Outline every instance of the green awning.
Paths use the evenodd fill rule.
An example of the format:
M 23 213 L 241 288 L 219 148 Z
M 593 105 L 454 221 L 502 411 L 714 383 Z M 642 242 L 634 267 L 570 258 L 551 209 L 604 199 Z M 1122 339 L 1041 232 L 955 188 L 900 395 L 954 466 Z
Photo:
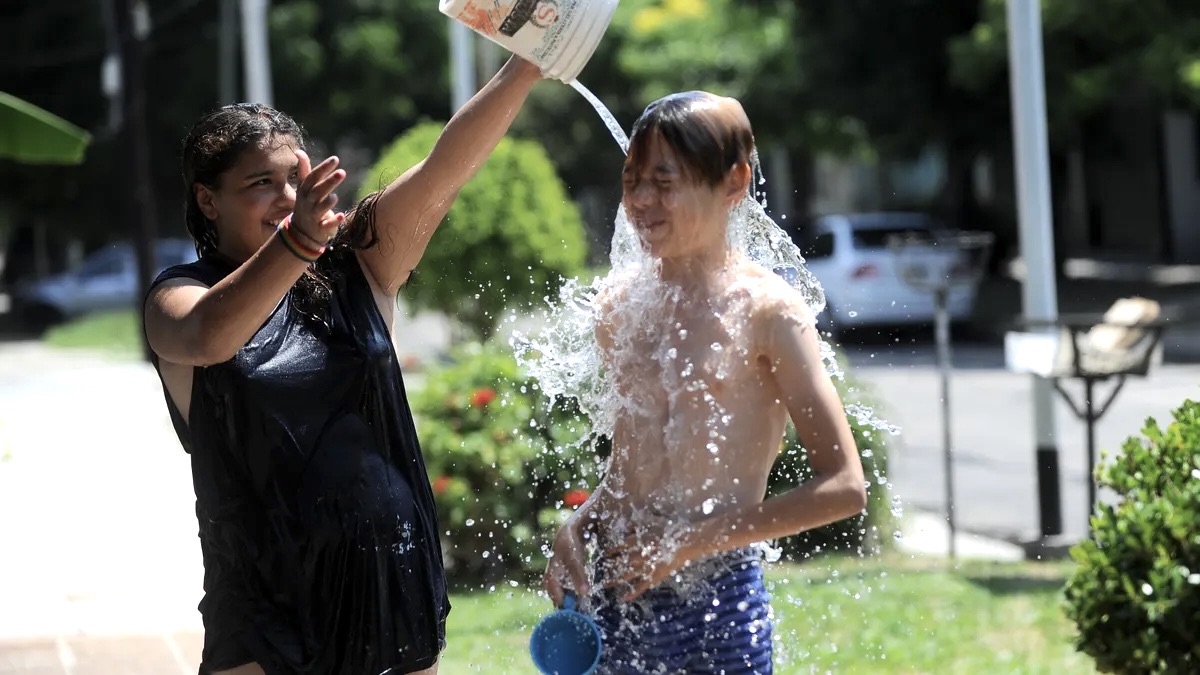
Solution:
M 63 164 L 76 165 L 83 162 L 86 149 L 91 140 L 91 135 L 86 131 L 49 112 L 4 92 L 0 92 L 0 159 L 9 159 L 28 164 Z

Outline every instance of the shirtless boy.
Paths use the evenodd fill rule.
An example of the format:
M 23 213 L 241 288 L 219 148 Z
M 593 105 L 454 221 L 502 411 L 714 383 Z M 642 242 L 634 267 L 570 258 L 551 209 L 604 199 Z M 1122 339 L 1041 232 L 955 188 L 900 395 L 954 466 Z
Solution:
M 730 213 L 748 194 L 754 142 L 748 118 L 738 101 L 697 91 L 668 96 L 650 105 L 635 124 L 623 175 L 623 206 L 653 264 L 646 274 L 614 283 L 597 300 L 596 336 L 609 381 L 622 404 L 617 411 L 610 464 L 601 485 L 558 532 L 544 582 L 552 600 L 559 606 L 568 588 L 594 605 L 605 643 L 602 673 L 772 672 L 772 623 L 758 544 L 859 514 L 867 504 L 863 471 L 842 403 L 823 365 L 813 317 L 801 294 L 778 276 L 730 248 L 725 234 Z M 809 455 L 814 477 L 784 494 L 764 500 L 768 477 L 790 417 Z M 587 573 L 588 542 L 596 542 L 595 575 Z

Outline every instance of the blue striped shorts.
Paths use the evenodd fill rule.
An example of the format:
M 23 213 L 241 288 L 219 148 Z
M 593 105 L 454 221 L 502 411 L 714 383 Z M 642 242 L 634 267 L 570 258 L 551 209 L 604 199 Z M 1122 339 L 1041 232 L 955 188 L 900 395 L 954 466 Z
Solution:
M 773 672 L 772 634 L 773 628 L 769 595 L 764 585 L 761 555 L 755 548 L 718 556 L 693 565 L 674 579 L 652 588 L 632 603 L 620 602 L 615 591 L 608 591 L 595 598 L 596 620 L 604 638 L 604 651 L 599 670 L 606 675 L 627 675 L 651 673 L 724 674 L 746 674 L 769 675 Z

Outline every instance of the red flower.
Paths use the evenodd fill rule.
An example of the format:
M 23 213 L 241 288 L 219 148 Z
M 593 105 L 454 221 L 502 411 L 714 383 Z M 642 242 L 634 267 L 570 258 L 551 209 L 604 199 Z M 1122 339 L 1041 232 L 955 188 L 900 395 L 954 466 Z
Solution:
M 566 492 L 563 496 L 563 503 L 567 506 L 573 508 L 577 508 L 583 505 L 591 494 L 588 491 L 580 489 L 574 489 Z
M 493 389 L 484 387 L 476 390 L 471 394 L 469 404 L 474 407 L 484 407 L 496 399 L 497 394 Z
M 442 475 L 435 480 L 432 485 L 433 492 L 437 495 L 443 494 L 450 486 L 453 480 L 450 476 Z

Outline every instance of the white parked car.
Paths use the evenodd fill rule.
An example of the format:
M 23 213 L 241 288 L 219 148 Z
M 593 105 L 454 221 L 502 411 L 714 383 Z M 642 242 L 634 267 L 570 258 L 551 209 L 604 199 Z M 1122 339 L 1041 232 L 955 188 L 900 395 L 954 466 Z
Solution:
M 74 270 L 40 279 L 17 282 L 12 294 L 14 310 L 28 323 L 42 327 L 91 312 L 130 308 L 137 306 L 139 289 L 135 249 L 131 242 L 124 241 L 109 245 L 85 257 L 80 266 Z M 155 274 L 170 266 L 195 261 L 197 257 L 193 243 L 185 239 L 160 239 L 155 246 Z
M 926 239 L 941 229 L 938 223 L 926 215 L 914 213 L 865 213 L 861 214 L 832 214 L 819 217 L 811 222 L 800 245 L 807 266 L 824 288 L 828 307 L 818 319 L 822 328 L 828 330 L 865 326 L 892 326 L 933 323 L 935 315 L 935 302 L 932 293 L 911 287 L 899 275 L 897 254 L 888 247 L 893 237 Z M 907 259 L 924 258 L 931 268 L 949 269 L 960 262 L 958 252 L 930 245 L 921 245 L 905 254 Z M 948 306 L 951 322 L 965 321 L 972 313 L 977 287 L 970 284 L 950 290 Z

